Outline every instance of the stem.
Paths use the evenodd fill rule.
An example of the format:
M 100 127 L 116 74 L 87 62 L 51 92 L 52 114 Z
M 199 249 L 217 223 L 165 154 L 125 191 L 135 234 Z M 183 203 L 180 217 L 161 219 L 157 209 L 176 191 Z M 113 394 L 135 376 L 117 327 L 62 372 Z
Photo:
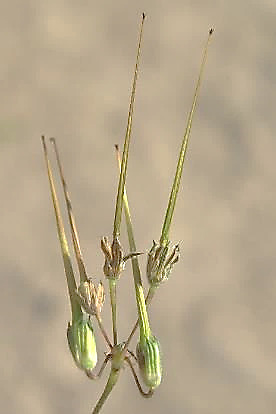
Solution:
M 140 323 L 140 336 L 149 337 L 151 333 L 144 294 L 143 290 L 140 270 L 138 260 L 136 256 L 131 258 L 136 297 L 139 325 Z M 134 237 L 133 229 L 128 201 L 126 190 L 124 186 L 123 199 L 123 204 L 127 229 L 130 251 L 130 253 L 134 253 L 136 250 L 136 245 Z M 118 145 L 115 146 L 117 156 L 119 169 L 121 169 L 120 155 Z
M 129 358 L 127 356 L 125 359 L 129 366 L 133 375 L 134 379 L 139 391 L 144 398 L 149 398 L 153 396 L 154 390 L 150 388 L 148 392 L 143 391 L 142 387 L 139 381 L 138 377 L 132 364 Z
M 113 335 L 114 345 L 117 345 L 118 341 L 117 326 L 117 317 L 116 290 L 116 283 L 117 281 L 113 279 L 109 279 L 109 284 L 110 298 L 112 314 L 112 323 Z
M 73 243 L 75 253 L 81 281 L 85 282 L 88 279 L 81 250 L 80 244 L 75 218 L 73 214 L 72 205 L 69 193 L 67 184 L 66 183 L 64 174 L 60 158 L 55 138 L 51 138 L 50 140 L 53 144 L 57 162 L 58 166 L 66 203 L 67 210 L 70 226 Z
M 94 374 L 88 370 L 85 371 L 88 378 L 94 380 L 99 380 L 106 366 L 108 361 L 109 361 L 111 357 L 112 356 L 108 355 L 103 362 L 101 367 L 98 373 L 99 374 Z
M 103 336 L 106 342 L 112 351 L 112 345 L 105 330 L 103 325 L 102 322 L 101 318 L 99 314 L 97 314 L 95 315 L 98 323 L 98 325 Z
M 136 300 L 137 302 L 138 316 L 140 331 L 140 338 L 148 338 L 151 334 L 151 330 L 150 328 L 149 321 L 145 299 L 143 290 L 142 285 L 138 285 L 136 282 L 135 284 Z
M 157 286 L 153 286 L 151 285 L 148 291 L 146 299 L 146 303 L 147 307 L 149 306 L 152 300 L 156 290 L 157 290 Z M 124 352 L 126 352 L 130 342 L 134 335 L 139 324 L 139 320 L 138 318 L 126 342 L 125 343 Z
M 123 195 L 126 178 L 128 158 L 129 145 L 130 141 L 132 125 L 132 121 L 134 106 L 135 95 L 139 64 L 143 27 L 145 18 L 145 14 L 143 12 L 140 31 L 137 51 L 135 68 L 130 101 L 125 139 L 124 146 L 122 164 L 117 193 L 116 205 L 115 212 L 113 234 L 113 240 L 120 235 L 121 218 L 122 214 L 123 200 Z
M 203 56 L 200 68 L 199 76 L 197 82 L 192 104 L 190 112 L 188 118 L 187 124 L 182 143 L 173 184 L 171 191 L 169 200 L 166 212 L 161 235 L 160 240 L 160 244 L 164 246 L 168 244 L 169 238 L 169 233 L 172 219 L 174 211 L 183 169 L 183 166 L 189 138 L 193 117 L 197 102 L 202 76 L 207 56 L 208 47 L 213 30 L 212 28 L 209 32 L 208 38 L 204 49 Z
M 141 276 L 139 267 L 138 258 L 133 256 L 132 260 L 132 266 L 134 281 L 136 297 L 137 306 L 139 323 L 140 323 L 140 336 L 142 335 L 148 337 L 151 333 L 144 294 L 142 284 Z M 131 219 L 128 201 L 126 191 L 125 189 L 123 198 L 128 237 L 129 240 L 130 252 L 136 252 L 136 247 Z
M 96 414 L 99 413 L 102 407 L 109 396 L 118 379 L 120 371 L 121 370 L 116 370 L 113 368 L 111 368 L 110 374 L 107 382 L 103 392 L 93 411 L 92 410 L 92 414 Z
M 67 285 L 70 299 L 72 316 L 72 320 L 78 320 L 82 313 L 81 308 L 75 297 L 76 283 L 72 266 L 69 249 L 62 218 L 59 205 L 54 182 L 51 165 L 49 160 L 47 148 L 44 135 L 42 136 L 42 142 L 46 164 L 52 199 L 55 214 L 56 222 L 57 229 L 61 248 L 65 271 L 67 281 Z
M 146 301 L 147 306 L 150 305 L 151 302 L 154 296 L 156 291 L 159 286 L 153 285 L 151 285 L 149 289 L 147 294 Z

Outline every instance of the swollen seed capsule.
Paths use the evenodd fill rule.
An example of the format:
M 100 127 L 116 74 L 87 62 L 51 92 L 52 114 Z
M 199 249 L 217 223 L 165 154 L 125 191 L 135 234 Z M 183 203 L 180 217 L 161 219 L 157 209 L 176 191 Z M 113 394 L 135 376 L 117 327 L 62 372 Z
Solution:
M 151 335 L 149 338 L 140 339 L 139 343 L 137 344 L 136 353 L 141 374 L 145 385 L 152 389 L 156 388 L 160 385 L 162 377 L 162 372 L 161 351 L 159 342 L 156 337 Z
M 70 349 L 75 362 L 78 367 L 83 370 L 92 370 L 96 366 L 97 362 L 97 356 L 96 343 L 92 325 L 87 315 L 83 314 L 82 315 L 79 320 L 68 323 L 67 335 L 68 343 Z

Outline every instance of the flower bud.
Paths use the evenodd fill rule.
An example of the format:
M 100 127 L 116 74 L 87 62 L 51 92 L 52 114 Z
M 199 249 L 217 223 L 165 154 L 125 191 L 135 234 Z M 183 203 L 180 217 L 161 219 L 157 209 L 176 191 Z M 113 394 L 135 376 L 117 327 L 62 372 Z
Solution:
M 88 316 L 83 313 L 79 319 L 68 324 L 67 334 L 68 344 L 76 364 L 80 369 L 85 370 L 92 370 L 96 366 L 97 362 L 97 356 L 96 343 L 92 325 L 90 320 Z
M 151 334 L 150 337 L 141 339 L 137 345 L 136 352 L 138 363 L 140 369 L 141 375 L 146 386 L 152 389 L 156 388 L 160 385 L 162 377 L 162 370 L 161 353 L 159 341 Z
M 157 242 L 153 241 L 153 245 L 151 249 L 148 254 L 147 269 L 147 277 L 150 284 L 158 286 L 162 282 L 167 280 L 170 274 L 175 263 L 177 263 L 179 259 L 179 245 L 174 245 L 170 254 L 169 253 L 169 246 L 167 243 L 165 246 Z

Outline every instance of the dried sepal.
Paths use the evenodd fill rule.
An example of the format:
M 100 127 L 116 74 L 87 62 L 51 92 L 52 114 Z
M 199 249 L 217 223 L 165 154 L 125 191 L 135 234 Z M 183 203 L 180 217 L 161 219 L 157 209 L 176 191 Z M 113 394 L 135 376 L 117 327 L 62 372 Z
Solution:
M 112 258 L 113 258 L 112 265 L 115 278 L 118 278 L 125 266 L 125 263 L 123 259 L 123 250 L 118 238 L 116 237 L 115 237 L 111 246 Z
M 100 315 L 104 302 L 105 298 L 104 288 L 102 282 L 100 282 L 97 287 L 92 281 L 92 279 L 89 279 L 85 282 L 81 282 L 76 293 L 76 295 L 82 308 L 90 315 Z
M 101 241 L 101 247 L 105 257 L 105 261 L 103 269 L 105 276 L 109 279 L 118 279 L 125 266 L 125 262 L 123 260 L 123 250 L 121 245 L 117 237 L 113 240 L 112 246 L 107 237 L 103 237 Z
M 136 252 L 130 253 L 123 257 L 123 250 L 118 238 L 116 236 L 111 245 L 107 237 L 103 237 L 101 240 L 101 248 L 104 254 L 105 258 L 105 262 L 103 267 L 103 271 L 107 279 L 111 279 L 115 280 L 119 278 L 123 270 L 124 270 L 126 261 L 131 258 L 143 253 Z
M 148 280 L 151 285 L 158 285 L 168 279 L 174 265 L 178 262 L 179 258 L 179 244 L 174 245 L 171 251 L 169 251 L 169 244 L 163 245 L 153 240 L 153 245 L 151 249 L 148 254 L 147 269 L 147 276 Z

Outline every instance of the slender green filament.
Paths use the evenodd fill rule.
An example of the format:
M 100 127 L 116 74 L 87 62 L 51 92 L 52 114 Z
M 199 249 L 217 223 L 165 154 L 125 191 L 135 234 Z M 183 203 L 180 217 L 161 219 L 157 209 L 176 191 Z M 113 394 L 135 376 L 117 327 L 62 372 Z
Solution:
M 115 279 L 109 279 L 110 302 L 111 303 L 112 319 L 113 337 L 114 345 L 117 345 L 118 341 L 117 322 L 117 305 L 116 307 L 117 301 L 116 302 L 117 287 L 116 289 L 117 284 Z
M 140 337 L 149 337 L 151 333 L 149 322 L 144 294 L 142 284 L 141 276 L 138 259 L 137 257 L 132 257 L 132 266 L 134 281 L 139 322 L 140 328 Z M 136 251 L 136 245 L 134 237 L 133 229 L 130 212 L 126 190 L 124 187 L 123 201 L 126 223 L 130 250 L 130 254 Z M 119 150 L 118 145 L 115 146 L 117 155 L 119 169 L 120 171 L 121 166 Z
M 87 275 L 82 254 L 76 224 L 72 209 L 72 206 L 67 185 L 65 180 L 62 166 L 56 142 L 54 138 L 49 139 L 53 144 L 58 165 L 61 180 L 63 188 L 65 198 L 66 202 L 67 210 L 71 231 L 74 249 L 78 266 L 80 277 L 80 281 L 87 281 Z
M 141 45 L 143 31 L 143 27 L 145 19 L 145 15 L 143 12 L 142 18 L 139 39 L 136 60 L 134 76 L 131 96 L 126 130 L 124 146 L 122 161 L 122 165 L 119 182 L 117 194 L 114 223 L 113 234 L 113 238 L 118 237 L 120 234 L 121 218 L 122 214 L 123 200 L 123 195 L 126 178 L 128 160 L 128 156 L 129 146 L 131 134 L 134 105 L 136 86 L 138 75 L 139 64 Z
M 44 136 L 42 136 L 42 141 L 43 147 L 47 170 L 52 198 L 56 220 L 56 222 L 60 243 L 63 259 L 68 289 L 71 306 L 72 317 L 72 321 L 78 320 L 82 313 L 81 308 L 75 297 L 76 283 L 73 270 L 70 256 L 69 249 L 64 227 L 57 196 L 54 181 L 50 162 L 49 160 L 47 148 Z
M 88 278 L 81 250 L 77 229 L 67 185 L 65 179 L 55 139 L 51 138 L 54 148 L 65 199 L 74 249 L 80 276 L 81 285 L 78 291 L 70 256 L 68 243 L 65 232 L 46 143 L 42 136 L 42 142 L 59 238 L 67 282 L 72 314 L 72 321 L 68 325 L 67 336 L 69 347 L 77 366 L 83 370 L 91 380 L 100 377 L 108 361 L 111 361 L 111 369 L 104 389 L 91 414 L 99 413 L 117 382 L 122 368 L 126 362 L 129 365 L 140 393 L 145 397 L 150 397 L 162 381 L 162 355 L 159 341 L 151 332 L 147 307 L 151 302 L 159 285 L 167 279 L 172 267 L 179 260 L 178 245 L 174 246 L 169 253 L 169 235 L 176 202 L 181 180 L 186 152 L 194 115 L 198 99 L 199 91 L 207 56 L 207 52 L 213 29 L 209 30 L 209 35 L 205 45 L 198 78 L 180 150 L 175 174 L 161 232 L 160 243 L 153 242 L 153 246 L 148 255 L 147 275 L 150 286 L 146 298 L 144 292 L 138 258 L 136 246 L 126 188 L 126 182 L 129 150 L 132 128 L 135 98 L 145 17 L 143 12 L 141 21 L 127 122 L 122 159 L 121 163 L 118 146 L 116 146 L 120 174 L 118 183 L 113 230 L 113 241 L 111 245 L 106 237 L 102 239 L 102 249 L 105 256 L 104 273 L 108 280 L 112 319 L 113 342 L 112 344 L 103 326 L 100 314 L 104 300 L 104 293 L 103 286 L 100 282 L 97 297 L 94 284 Z M 129 336 L 126 341 L 118 343 L 117 316 L 117 283 L 127 260 L 131 257 L 133 277 L 135 290 L 138 318 Z M 94 333 L 91 321 L 92 316 L 96 317 L 101 332 L 111 351 L 106 355 L 98 375 L 93 373 L 97 362 L 97 353 Z M 124 210 L 130 253 L 125 256 L 119 240 L 123 208 Z M 127 348 L 138 326 L 140 330 L 140 337 L 136 349 L 136 355 Z M 140 370 L 140 375 L 144 383 L 148 387 L 148 391 L 144 393 L 130 358 L 135 358 Z M 90 291 L 84 290 L 90 282 L 92 284 Z
M 169 233 L 174 210 L 177 197 L 182 174 L 184 161 L 188 143 L 188 141 L 192 124 L 195 109 L 197 103 L 202 76 L 207 56 L 207 51 L 213 30 L 212 28 L 209 32 L 208 38 L 205 46 L 201 65 L 198 79 L 193 99 L 192 106 L 188 118 L 188 120 L 181 147 L 174 180 L 166 212 L 161 235 L 160 240 L 160 244 L 164 246 L 168 244 L 169 238 Z
M 110 374 L 107 382 L 103 392 L 94 409 L 91 414 L 95 414 L 99 413 L 102 407 L 109 396 L 111 392 L 118 380 L 119 376 L 120 370 L 114 370 L 112 367 L 110 373 Z

